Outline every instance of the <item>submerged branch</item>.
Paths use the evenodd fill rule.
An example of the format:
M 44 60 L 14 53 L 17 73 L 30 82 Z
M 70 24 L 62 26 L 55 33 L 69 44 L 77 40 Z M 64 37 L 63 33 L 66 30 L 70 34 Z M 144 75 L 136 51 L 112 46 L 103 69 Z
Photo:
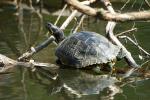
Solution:
M 0 73 L 6 72 L 8 70 L 17 66 L 19 66 L 29 68 L 33 68 L 31 69 L 38 67 L 42 67 L 40 68 L 44 67 L 48 67 L 50 70 L 54 71 L 55 70 L 56 71 L 59 67 L 57 65 L 48 63 L 43 63 L 35 62 L 32 60 L 31 60 L 28 62 L 20 62 L 7 57 L 1 54 L 0 55 Z
M 30 62 L 32 61 L 28 62 L 19 62 L 5 56 L 1 54 L 0 55 L 0 74 L 3 73 L 7 72 L 9 69 L 14 68 L 17 66 L 28 68 L 34 69 L 32 68 L 37 68 L 37 71 L 40 67 L 41 72 L 43 69 L 44 71 L 47 66 L 48 68 L 49 74 L 56 74 L 59 68 L 60 67 L 54 64 L 46 63 Z M 150 78 L 150 68 L 148 65 L 145 69 L 145 67 L 138 68 L 133 74 L 139 77 Z M 132 70 L 132 68 L 127 67 L 123 68 L 119 67 L 116 67 L 115 70 L 115 74 L 123 74 L 123 75 L 127 72 L 131 72 Z M 149 61 L 145 63 L 141 66 L 146 66 L 144 65 L 149 64 Z M 122 78 L 126 78 L 125 76 Z M 128 74 L 127 74 L 125 75 L 130 75 Z M 106 71 L 105 69 L 104 71 Z M 43 71 L 42 73 L 44 73 Z

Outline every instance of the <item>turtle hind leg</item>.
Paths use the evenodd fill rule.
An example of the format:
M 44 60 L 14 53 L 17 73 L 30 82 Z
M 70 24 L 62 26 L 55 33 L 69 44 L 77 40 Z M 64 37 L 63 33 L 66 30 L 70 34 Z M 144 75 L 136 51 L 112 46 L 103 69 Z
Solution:
M 102 66 L 98 65 L 94 65 L 96 66 L 92 67 L 92 71 L 97 74 L 104 74 L 104 73 L 101 69 Z
M 103 64 L 103 66 L 101 65 L 94 65 L 96 66 L 92 67 L 92 71 L 97 74 L 106 74 L 106 72 L 109 72 L 109 76 L 111 76 L 112 75 L 114 71 L 114 66 L 113 68 L 114 64 L 113 62 L 108 62 L 107 64 Z
M 109 70 L 110 71 L 109 74 L 110 76 L 113 75 L 114 69 L 115 71 L 114 67 L 114 63 L 113 62 L 109 62 L 108 64 Z

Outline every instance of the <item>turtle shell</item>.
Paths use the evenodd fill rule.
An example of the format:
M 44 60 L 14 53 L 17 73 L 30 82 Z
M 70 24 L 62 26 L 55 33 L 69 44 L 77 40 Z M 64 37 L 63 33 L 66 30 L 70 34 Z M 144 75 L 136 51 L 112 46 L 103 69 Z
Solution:
M 87 32 L 79 32 L 71 35 L 65 39 L 60 43 L 56 49 L 56 53 L 55 53 L 58 58 L 63 65 L 72 66 L 78 68 L 80 68 L 96 64 L 99 64 L 111 62 L 114 59 L 116 59 L 116 57 L 118 54 L 120 50 L 121 49 L 117 46 L 113 44 L 105 37 L 97 33 L 93 32 L 89 32 L 85 31 Z

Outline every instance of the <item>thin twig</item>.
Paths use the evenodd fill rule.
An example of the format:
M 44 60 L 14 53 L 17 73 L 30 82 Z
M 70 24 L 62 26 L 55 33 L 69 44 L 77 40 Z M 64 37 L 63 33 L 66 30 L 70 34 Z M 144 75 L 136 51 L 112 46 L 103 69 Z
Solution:
M 68 25 L 77 13 L 79 11 L 75 10 L 71 13 L 71 14 L 62 25 L 60 28 L 60 29 L 64 30 Z
M 134 1 L 131 6 L 132 9 L 136 3 L 137 0 L 134 0 Z
M 27 89 L 25 81 L 25 76 L 27 69 L 23 69 L 22 78 L 21 82 L 23 87 L 24 96 L 24 100 L 27 100 L 28 96 Z
M 146 0 L 144 0 L 145 2 L 148 6 L 149 7 L 150 7 L 150 3 Z
M 139 11 L 143 10 L 142 9 L 142 7 L 144 3 L 144 1 L 142 0 L 141 3 L 140 8 L 139 6 Z
M 121 7 L 120 11 L 121 10 L 122 10 L 126 7 L 124 6 L 128 6 L 126 5 L 131 1 L 129 0 Z
M 67 7 L 67 4 L 65 4 L 61 12 L 57 18 L 54 24 L 55 26 L 57 24 L 60 19 L 60 18 L 62 15 L 64 11 Z
M 143 66 L 148 63 L 150 62 L 150 60 L 149 60 L 145 61 L 145 62 L 140 65 Z
M 142 51 L 144 52 L 142 53 L 144 53 L 149 56 L 150 56 L 150 53 L 149 53 L 146 51 L 140 46 L 129 37 L 127 36 L 119 36 L 119 38 L 126 38 L 130 41 Z
M 74 32 L 75 34 L 81 25 L 83 21 L 86 16 L 87 15 L 82 15 L 79 22 L 78 22 L 76 26 L 73 30 L 73 34 Z
M 127 33 L 129 33 L 133 31 L 137 31 L 137 28 L 133 28 L 129 30 L 126 30 L 126 31 L 116 34 L 117 37 Z

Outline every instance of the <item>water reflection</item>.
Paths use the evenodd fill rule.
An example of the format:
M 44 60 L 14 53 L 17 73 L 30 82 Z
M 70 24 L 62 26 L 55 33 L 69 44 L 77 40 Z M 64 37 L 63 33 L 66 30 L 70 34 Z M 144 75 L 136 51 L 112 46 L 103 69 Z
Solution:
M 43 73 L 41 69 L 40 70 L 40 74 L 37 70 L 36 76 L 39 75 L 41 76 L 42 74 L 42 78 L 40 80 L 37 76 L 36 80 L 38 80 L 38 83 L 45 87 L 48 92 L 51 96 L 57 96 L 57 99 L 64 100 L 92 100 L 90 99 L 97 100 L 114 100 L 118 94 L 119 95 L 122 96 L 119 98 L 126 98 L 123 87 L 129 86 L 129 88 L 134 86 L 135 88 L 133 89 L 137 89 L 139 84 L 145 80 L 148 80 L 142 77 L 134 76 L 126 79 L 122 81 L 119 81 L 118 78 L 112 76 L 111 78 L 109 75 L 97 75 L 93 73 L 88 70 L 83 70 L 65 69 L 60 69 L 56 71 L 52 70 L 43 70 Z M 136 95 L 138 96 L 137 93 Z M 59 97 L 58 95 L 59 93 Z
M 0 45 L 2 46 L 7 46 L 4 48 L 9 47 L 5 50 L 7 51 L 9 50 L 18 57 L 19 56 L 26 50 L 32 45 L 36 44 L 37 38 L 38 40 L 39 35 L 41 35 L 43 31 L 43 20 L 42 16 L 39 12 L 35 10 L 29 11 L 21 8 L 17 11 L 13 5 L 0 5 L 1 9 L 2 7 L 3 9 L 0 13 L 0 22 L 1 20 L 0 29 L 0 41 L 1 41 Z M 20 13 L 18 14 L 16 16 L 16 13 Z M 12 8 L 11 10 L 9 9 Z M 6 51 L 1 51 L 4 52 Z M 10 7 L 11 6 L 13 7 Z M 4 42 L 4 45 L 3 44 Z
M 66 96 L 66 98 L 74 99 L 75 98 L 81 98 L 83 96 L 96 94 L 98 95 L 102 95 L 100 96 L 101 100 L 102 98 L 106 100 L 112 99 L 115 94 L 120 93 L 122 91 L 119 86 L 115 85 L 115 83 L 119 82 L 115 77 L 111 77 L 107 75 L 96 75 L 85 72 L 81 70 L 74 70 L 62 69 L 64 70 L 60 70 L 59 73 L 58 79 L 56 80 L 57 82 L 55 82 L 54 81 L 54 86 L 51 88 L 49 89 L 51 90 L 50 94 L 55 94 L 59 92 Z M 56 83 L 59 85 L 57 86 L 56 87 Z

